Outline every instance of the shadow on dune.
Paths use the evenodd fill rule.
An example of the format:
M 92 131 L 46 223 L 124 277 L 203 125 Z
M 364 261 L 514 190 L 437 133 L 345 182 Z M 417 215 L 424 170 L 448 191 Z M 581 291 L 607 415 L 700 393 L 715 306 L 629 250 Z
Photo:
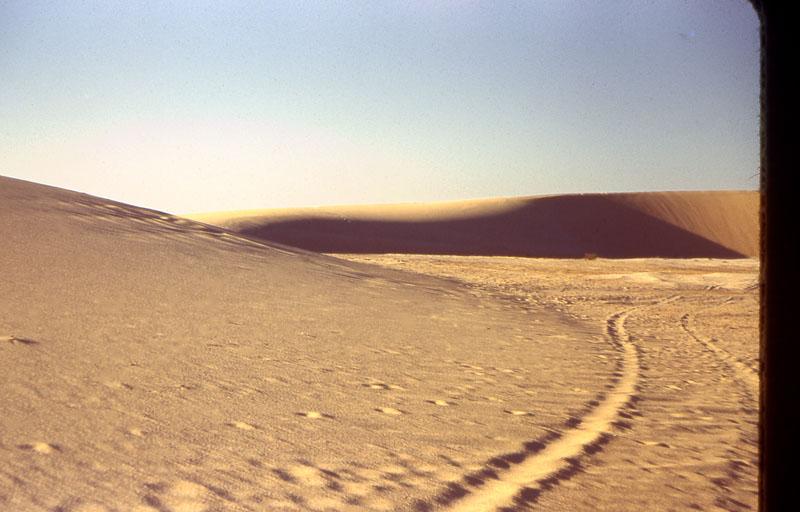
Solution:
M 343 253 L 404 253 L 579 258 L 591 253 L 608 258 L 656 257 L 681 258 L 701 257 L 714 258 L 740 258 L 746 255 L 602 195 L 542 197 L 509 210 L 443 220 L 334 219 L 312 217 L 274 220 L 261 224 L 242 227 L 239 232 L 246 235 L 318 252 Z

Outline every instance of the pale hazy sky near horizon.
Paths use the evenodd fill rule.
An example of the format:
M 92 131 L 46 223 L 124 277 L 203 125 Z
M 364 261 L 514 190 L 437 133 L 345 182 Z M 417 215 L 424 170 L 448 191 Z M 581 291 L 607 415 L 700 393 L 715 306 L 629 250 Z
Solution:
M 759 21 L 745 0 L 650 1 L 386 2 L 53 2 L 0 0 L 0 174 L 62 187 L 175 213 L 219 210 L 332 204 L 404 202 L 562 193 L 664 190 L 757 189 L 759 157 Z

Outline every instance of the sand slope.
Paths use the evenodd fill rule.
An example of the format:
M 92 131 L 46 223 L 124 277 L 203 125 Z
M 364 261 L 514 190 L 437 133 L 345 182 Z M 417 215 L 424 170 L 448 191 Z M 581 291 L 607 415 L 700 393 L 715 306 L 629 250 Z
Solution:
M 755 505 L 757 454 L 757 260 L 580 260 L 406 255 L 364 256 L 353 262 L 245 238 L 221 229 L 152 210 L 0 177 L 0 432 L 0 509 L 27 512 L 329 511 L 590 510 L 749 510 Z
M 557 429 L 581 411 L 594 396 L 574 389 L 594 389 L 613 373 L 613 348 L 604 343 L 585 344 L 592 329 L 544 308 L 521 308 L 517 303 L 477 297 L 450 281 L 384 269 L 247 240 L 221 230 L 159 212 L 12 179 L 0 178 L 0 388 L 0 510 L 79 512 L 105 510 L 173 511 L 184 510 L 418 510 L 488 459 L 522 449 L 524 443 Z M 569 369 L 554 363 L 569 352 Z M 573 333 L 568 339 L 550 338 L 566 330 Z M 597 354 L 607 354 L 607 363 L 596 363 Z
M 437 203 L 280 209 L 194 214 L 188 217 L 252 236 L 320 252 L 345 253 L 403 253 L 556 257 L 581 257 L 588 253 L 614 258 L 651 257 L 715 257 L 722 258 L 758 256 L 758 193 L 745 191 L 717 191 L 713 192 L 675 192 L 573 195 L 488 199 Z

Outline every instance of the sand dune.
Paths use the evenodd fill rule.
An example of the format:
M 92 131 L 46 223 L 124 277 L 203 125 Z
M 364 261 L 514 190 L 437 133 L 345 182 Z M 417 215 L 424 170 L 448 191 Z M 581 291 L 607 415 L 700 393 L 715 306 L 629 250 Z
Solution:
M 737 258 L 758 256 L 758 192 L 719 191 L 715 192 L 675 192 L 573 195 L 490 199 L 436 203 L 256 210 L 188 215 L 193 219 L 224 227 L 246 235 L 320 252 L 339 253 L 406 253 L 472 255 L 491 255 L 575 258 L 591 253 L 610 258 L 656 257 L 690 258 L 695 257 Z
M 614 366 L 593 363 L 596 352 L 614 353 L 610 347 L 583 344 L 579 336 L 554 344 L 541 342 L 567 328 L 570 319 L 552 311 L 520 309 L 516 304 L 479 298 L 452 281 L 389 270 L 251 240 L 168 214 L 14 179 L 0 178 L 0 269 L 0 510 L 28 511 L 139 510 L 412 510 L 487 459 L 518 450 L 525 441 L 559 428 L 591 398 L 571 390 L 608 377 Z M 551 364 L 564 349 L 571 351 L 574 371 Z M 497 345 L 485 343 L 489 332 L 499 340 Z
M 746 510 L 756 503 L 757 262 L 753 260 L 575 260 L 390 255 L 340 259 L 249 238 L 174 215 L 17 180 L 0 178 L 0 395 L 0 510 L 61 512 L 274 511 L 357 511 L 556 510 Z M 471 214 L 484 215 L 487 205 L 477 202 Z

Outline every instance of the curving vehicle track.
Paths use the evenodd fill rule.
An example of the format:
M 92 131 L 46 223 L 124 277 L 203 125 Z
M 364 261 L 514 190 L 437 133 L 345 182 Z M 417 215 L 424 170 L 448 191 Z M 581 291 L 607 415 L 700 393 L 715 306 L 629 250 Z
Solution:
M 604 324 L 605 339 L 615 346 L 620 358 L 611 382 L 598 382 L 595 390 L 608 391 L 586 413 L 528 453 L 471 486 L 466 486 L 441 508 L 460 511 L 477 510 L 714 510 L 743 511 L 757 509 L 757 440 L 757 324 L 758 318 L 757 261 L 650 260 L 575 262 L 513 258 L 418 257 L 403 256 L 362 257 L 360 260 L 461 280 L 485 294 L 524 296 L 528 302 L 547 306 L 584 323 Z

